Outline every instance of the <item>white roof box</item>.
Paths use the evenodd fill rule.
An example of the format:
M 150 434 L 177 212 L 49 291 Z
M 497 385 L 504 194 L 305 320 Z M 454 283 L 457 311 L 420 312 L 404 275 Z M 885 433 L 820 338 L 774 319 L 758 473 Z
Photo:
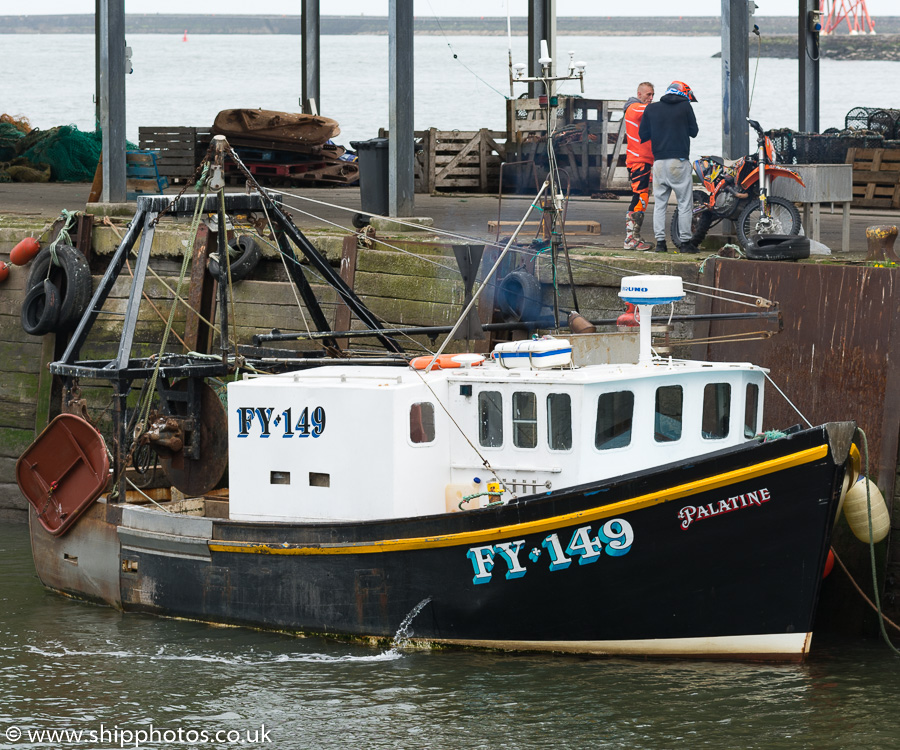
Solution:
M 683 299 L 685 295 L 681 277 L 660 275 L 641 275 L 622 278 L 619 296 L 626 302 L 637 305 L 651 305 L 668 304 Z
M 492 354 L 492 358 L 505 368 L 511 369 L 520 368 L 530 368 L 539 369 L 569 366 L 572 360 L 572 348 L 569 340 L 546 337 L 538 339 L 505 342 L 496 345 Z

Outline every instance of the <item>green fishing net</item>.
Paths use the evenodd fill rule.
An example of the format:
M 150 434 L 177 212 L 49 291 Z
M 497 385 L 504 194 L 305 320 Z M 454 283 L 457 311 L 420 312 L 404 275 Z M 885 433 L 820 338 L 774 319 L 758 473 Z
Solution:
M 88 182 L 93 179 L 102 149 L 102 131 L 86 132 L 81 131 L 74 125 L 64 125 L 45 130 L 33 129 L 27 134 L 15 139 L 15 155 L 20 164 L 27 162 L 37 171 L 43 173 L 49 168 L 50 180 L 66 182 Z M 16 176 L 10 173 L 9 164 L 0 164 L 0 182 L 6 173 L 8 179 L 16 180 Z M 0 149 L 4 147 L 3 135 L 7 132 L 0 128 Z M 3 156 L 0 150 L 0 161 L 9 162 L 12 156 Z M 137 149 L 134 144 L 126 142 L 126 149 Z

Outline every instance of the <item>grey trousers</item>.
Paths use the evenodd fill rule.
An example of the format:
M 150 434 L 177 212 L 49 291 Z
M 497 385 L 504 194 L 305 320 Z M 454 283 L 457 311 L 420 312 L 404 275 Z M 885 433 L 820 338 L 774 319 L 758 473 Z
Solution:
M 680 244 L 690 241 L 692 234 L 690 229 L 691 225 L 693 203 L 692 196 L 692 169 L 690 160 L 671 159 L 655 160 L 653 168 L 654 222 L 654 235 L 658 241 L 664 241 L 666 237 L 666 221 L 667 205 L 670 194 L 674 189 L 677 202 L 679 237 L 673 237 L 673 242 Z

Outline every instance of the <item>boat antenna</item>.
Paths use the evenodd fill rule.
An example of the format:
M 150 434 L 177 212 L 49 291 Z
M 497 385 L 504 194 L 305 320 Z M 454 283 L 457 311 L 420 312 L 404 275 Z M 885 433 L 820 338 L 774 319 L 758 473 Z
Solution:
M 506 4 L 507 14 L 508 55 L 509 77 L 510 95 L 510 99 L 515 99 L 512 51 L 511 23 L 510 0 L 507 0 Z
M 548 175 L 549 192 L 541 207 L 545 213 L 543 218 L 550 240 L 550 262 L 553 270 L 554 290 L 554 322 L 556 330 L 560 327 L 556 272 L 561 234 L 563 230 L 563 205 L 565 199 L 560 186 L 559 171 L 553 144 L 557 109 L 559 105 L 554 85 L 557 82 L 578 80 L 582 94 L 584 91 L 584 74 L 586 63 L 582 61 L 575 62 L 574 51 L 569 53 L 569 64 L 565 75 L 552 76 L 552 61 L 547 40 L 540 40 L 541 57 L 537 60 L 541 68 L 539 76 L 522 76 L 526 66 L 520 62 L 511 66 L 513 82 L 526 83 L 539 82 L 543 84 L 544 95 L 540 97 L 541 104 L 546 103 Z

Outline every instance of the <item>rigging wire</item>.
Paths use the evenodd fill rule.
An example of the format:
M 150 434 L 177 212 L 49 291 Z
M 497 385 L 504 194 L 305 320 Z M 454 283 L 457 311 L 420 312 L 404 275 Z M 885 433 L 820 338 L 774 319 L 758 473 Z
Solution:
M 439 29 L 447 44 L 454 59 L 458 61 L 461 65 L 479 81 L 492 90 L 497 93 L 505 99 L 511 98 L 501 92 L 496 88 L 481 77 L 461 60 L 453 48 L 443 28 L 439 18 L 431 5 L 430 0 L 428 0 L 429 8 L 437 23 Z
M 760 299 L 759 295 L 729 290 L 724 290 L 706 285 L 684 282 L 684 287 L 713 290 L 718 293 L 707 294 L 697 291 L 688 291 L 688 293 L 741 305 L 756 307 L 761 306 L 755 301 Z M 576 258 L 572 260 L 572 266 L 584 270 L 597 270 L 608 271 L 621 278 L 634 275 L 635 271 L 608 263 Z M 429 233 L 469 243 L 475 243 L 502 250 L 505 245 L 492 239 L 488 239 L 437 228 L 429 227 Z M 281 194 L 330 209 L 369 216 L 376 215 L 288 191 L 282 191 Z M 305 210 L 292 203 L 282 200 L 282 204 L 306 216 L 313 218 L 350 234 L 365 237 L 363 234 Z M 399 247 L 392 245 L 381 239 L 374 237 L 369 239 L 377 243 L 456 273 L 456 269 Z M 518 246 L 510 248 L 510 252 L 530 258 L 537 256 L 541 251 Z M 399 225 L 421 230 L 421 225 L 403 221 L 397 217 L 391 217 L 391 221 Z M 724 294 L 753 298 L 754 303 L 747 303 L 731 299 Z

